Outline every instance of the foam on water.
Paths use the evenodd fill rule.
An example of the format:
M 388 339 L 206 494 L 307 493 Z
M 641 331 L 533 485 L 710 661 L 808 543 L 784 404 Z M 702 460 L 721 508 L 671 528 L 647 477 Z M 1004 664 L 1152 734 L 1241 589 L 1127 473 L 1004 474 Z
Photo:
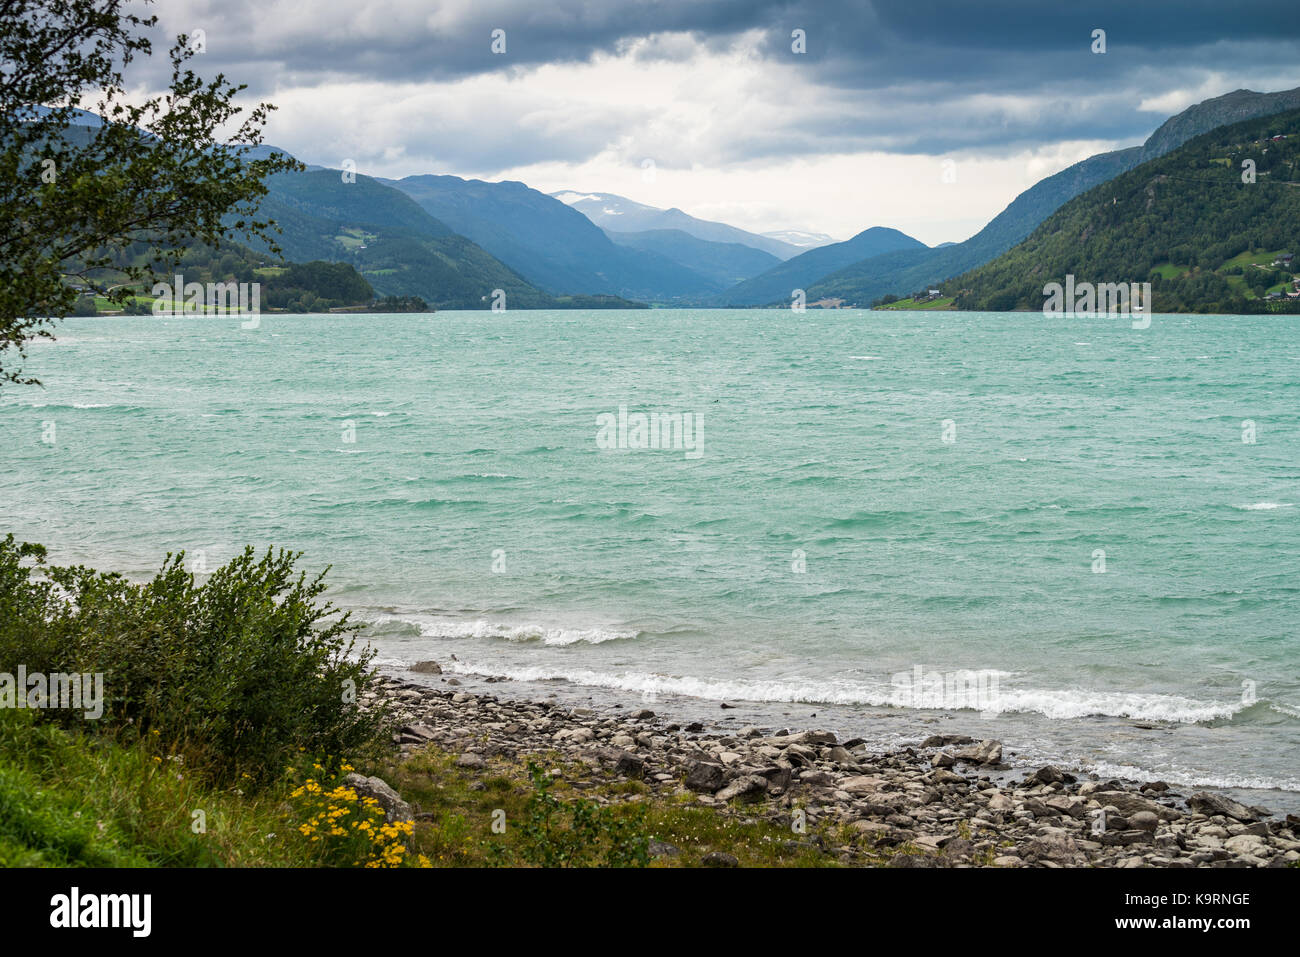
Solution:
M 614 674 L 583 668 L 536 665 L 504 666 L 496 662 L 462 660 L 448 668 L 459 673 L 508 678 L 519 681 L 564 681 L 579 685 L 633 692 L 654 692 L 714 700 L 897 707 L 918 710 L 945 710 L 942 698 L 929 701 L 921 694 L 913 704 L 909 694 L 892 685 L 887 678 L 874 684 L 824 677 L 793 677 L 769 682 L 627 671 Z M 1100 716 L 1180 723 L 1197 723 L 1229 718 L 1250 706 L 1239 702 L 1204 702 L 1175 695 L 1107 693 L 1077 689 L 1020 689 L 1000 687 L 995 696 L 972 707 L 951 706 L 946 710 L 970 710 L 996 714 L 1033 713 L 1060 720 Z M 452 628 L 441 625 L 422 632 L 429 637 L 454 631 L 459 637 L 498 638 L 560 646 L 582 642 L 594 643 L 632 636 L 606 632 L 582 632 L 524 627 L 508 629 L 479 622 Z

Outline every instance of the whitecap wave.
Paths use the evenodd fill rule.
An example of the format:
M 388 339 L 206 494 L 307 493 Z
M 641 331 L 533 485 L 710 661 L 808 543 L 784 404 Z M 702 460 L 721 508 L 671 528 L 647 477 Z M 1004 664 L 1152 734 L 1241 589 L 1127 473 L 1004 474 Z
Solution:
M 638 632 L 633 630 L 600 627 L 574 628 L 533 624 L 511 625 L 480 620 L 471 621 L 437 620 L 417 622 L 422 636 L 440 638 L 464 638 L 505 640 L 515 642 L 535 642 L 550 646 L 563 646 L 577 644 L 598 644 L 608 641 L 637 638 Z
M 497 662 L 477 664 L 467 661 L 454 664 L 451 669 L 464 673 L 504 677 L 519 681 L 565 681 L 576 684 L 627 692 L 668 694 L 712 700 L 902 708 L 910 710 L 978 711 L 985 714 L 1037 713 L 1056 721 L 1089 717 L 1107 717 L 1189 724 L 1229 718 L 1246 707 L 1238 701 L 1228 703 L 1206 702 L 1175 695 L 1122 693 L 1071 689 L 998 689 L 968 706 L 969 698 L 959 698 L 951 704 L 922 695 L 914 699 L 888 683 L 870 684 L 822 678 L 797 677 L 781 680 L 761 681 L 631 672 L 612 673 L 548 666 L 505 666 Z
M 1100 761 L 1090 762 L 1086 761 L 1079 764 L 1079 770 L 1096 774 L 1102 778 L 1117 778 L 1144 783 L 1160 780 L 1176 787 L 1189 788 L 1207 787 L 1231 789 L 1300 791 L 1300 778 L 1273 778 L 1219 773 L 1184 767 L 1170 767 L 1147 769 L 1132 765 Z

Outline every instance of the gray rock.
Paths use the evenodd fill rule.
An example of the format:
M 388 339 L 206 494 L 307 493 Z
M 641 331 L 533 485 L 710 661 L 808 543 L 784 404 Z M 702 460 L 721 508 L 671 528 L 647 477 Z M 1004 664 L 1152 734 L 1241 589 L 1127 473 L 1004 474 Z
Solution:
M 1264 840 L 1254 835 L 1240 835 L 1230 838 L 1224 842 L 1225 849 L 1237 855 L 1248 855 L 1260 857 L 1270 853 Z
M 645 770 L 645 760 L 631 753 L 624 753 L 617 758 L 616 767 L 617 773 L 636 779 L 643 778 Z
M 686 787 L 698 792 L 715 792 L 722 788 L 725 781 L 724 769 L 719 765 L 706 762 L 696 762 L 690 769 L 685 781 Z
M 961 749 L 953 755 L 958 760 L 978 764 L 997 764 L 1001 762 L 1003 750 L 1001 742 L 994 740 L 984 740 L 975 745 Z
M 790 787 L 792 778 L 792 770 L 775 766 L 764 768 L 758 772 L 767 779 L 770 790 L 780 789 L 782 792 Z
M 668 843 L 656 840 L 651 840 L 648 846 L 649 854 L 654 857 L 677 857 L 681 853 L 680 849 L 673 845 Z
M 975 744 L 975 739 L 969 736 L 963 735 L 933 735 L 924 740 L 919 747 L 924 748 L 933 748 L 946 747 L 952 745 L 956 745 Z
M 434 739 L 437 735 L 432 729 L 423 724 L 414 724 L 405 726 L 401 729 L 401 733 L 406 736 L 425 741 Z
M 975 849 L 974 844 L 968 839 L 957 837 L 948 841 L 944 844 L 942 853 L 944 857 L 955 860 L 963 860 L 971 856 Z
M 1052 765 L 1048 765 L 1039 769 L 1027 779 L 1027 782 L 1035 782 L 1043 784 L 1050 784 L 1064 781 L 1066 776 L 1060 769 Z
M 1229 798 L 1204 792 L 1197 792 L 1190 797 L 1188 802 L 1190 807 L 1193 811 L 1211 816 L 1216 815 L 1223 815 L 1245 823 L 1249 823 L 1258 820 L 1261 815 L 1255 810 Z
M 1140 811 L 1130 816 L 1128 823 L 1132 828 L 1145 831 L 1155 831 L 1159 822 L 1159 816 L 1149 811 Z
M 1072 836 L 1062 828 L 1046 827 L 1040 836 L 1030 841 L 1024 846 L 1022 854 L 1023 859 L 1030 862 L 1044 860 L 1059 864 L 1070 865 L 1084 862 L 1085 857 Z
M 385 812 L 387 823 L 400 821 L 413 821 L 414 817 L 410 806 L 383 780 L 374 776 L 367 777 L 354 772 L 347 775 L 344 783 L 355 790 L 360 798 L 373 797 Z
M 1154 813 L 1162 820 L 1170 820 L 1181 816 L 1179 812 L 1136 794 L 1119 790 L 1107 790 L 1093 793 L 1092 797 L 1104 806 L 1112 806 L 1127 817 L 1143 811 Z
M 766 778 L 755 774 L 747 774 L 737 778 L 725 787 L 716 793 L 716 798 L 723 802 L 739 799 L 747 803 L 759 800 L 766 794 L 768 787 L 768 782 Z
M 835 778 L 831 773 L 824 771 L 803 771 L 800 777 L 800 783 L 811 786 L 824 787 L 828 787 L 835 782 Z
M 705 855 L 701 860 L 702 866 L 713 867 L 734 868 L 739 866 L 739 862 L 738 858 L 731 854 L 717 851 L 713 851 Z
M 778 746 L 785 747 L 793 745 L 816 746 L 821 745 L 826 746 L 835 745 L 837 740 L 835 735 L 830 731 L 811 730 L 788 735 L 778 735 L 769 740 Z
M 1002 812 L 1014 810 L 1015 804 L 1012 798 L 1004 793 L 998 792 L 992 796 L 989 800 L 988 806 L 990 810 Z
M 440 666 L 436 661 L 430 660 L 418 662 L 410 666 L 409 670 L 413 672 L 427 674 L 442 674 L 442 670 Z

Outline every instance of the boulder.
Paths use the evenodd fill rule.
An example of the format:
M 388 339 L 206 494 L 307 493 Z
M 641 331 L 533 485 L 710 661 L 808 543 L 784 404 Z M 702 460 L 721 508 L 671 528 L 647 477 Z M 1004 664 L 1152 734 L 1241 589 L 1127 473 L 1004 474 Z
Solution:
M 644 776 L 645 768 L 645 761 L 637 755 L 629 753 L 623 753 L 617 758 L 615 769 L 618 773 L 634 779 L 639 779 Z
M 367 777 L 354 772 L 347 775 L 344 783 L 356 791 L 359 798 L 373 797 L 385 812 L 386 822 L 391 823 L 399 821 L 413 821 L 414 817 L 410 806 L 383 780 L 374 776 Z
M 1072 836 L 1063 828 L 1049 827 L 1044 829 L 1040 836 L 1028 842 L 1022 850 L 1023 859 L 1030 862 L 1045 861 L 1065 865 L 1081 864 L 1085 858 Z
M 424 660 L 416 663 L 410 666 L 409 671 L 424 674 L 442 674 L 442 670 L 440 666 L 436 661 L 430 660 Z
M 1002 812 L 1008 812 L 1015 809 L 1015 802 L 1011 797 L 1001 791 L 992 796 L 989 800 L 988 806 L 990 810 Z
M 694 791 L 713 793 L 722 788 L 725 781 L 724 769 L 719 765 L 706 762 L 696 762 L 689 771 L 685 781 L 686 787 Z
M 713 867 L 734 868 L 739 866 L 739 862 L 738 858 L 731 854 L 717 851 L 713 851 L 705 855 L 701 860 L 702 865 L 708 867 Z
M 1104 806 L 1112 806 L 1126 817 L 1144 811 L 1154 813 L 1162 820 L 1170 820 L 1181 816 L 1180 812 L 1172 808 L 1168 808 L 1158 803 L 1127 791 L 1115 790 L 1094 792 L 1091 797 Z
M 755 774 L 747 774 L 739 777 L 717 792 L 715 796 L 720 801 L 726 802 L 736 799 L 749 803 L 759 800 L 765 795 L 768 788 L 768 782 L 765 777 Z
M 1261 816 L 1256 810 L 1229 798 L 1204 792 L 1196 792 L 1188 799 L 1189 807 L 1195 812 L 1205 814 L 1209 816 L 1220 815 L 1226 816 L 1245 823 L 1249 823 L 1258 820 Z
M 1234 854 L 1262 857 L 1269 853 L 1266 843 L 1263 839 L 1254 835 L 1240 835 L 1230 838 L 1224 842 L 1224 848 Z
M 975 744 L 975 739 L 969 736 L 963 735 L 933 735 L 924 740 L 919 747 L 924 748 L 935 748 L 946 747 L 952 745 L 958 745 Z
M 1145 831 L 1155 831 L 1159 822 L 1159 818 L 1157 814 L 1149 811 L 1140 811 L 1130 816 L 1128 823 L 1132 828 Z
M 954 756 L 957 760 L 977 764 L 997 764 L 1001 762 L 1003 750 L 1001 742 L 994 740 L 985 740 L 957 751 Z
M 1027 783 L 1031 783 L 1049 784 L 1063 782 L 1068 780 L 1072 781 L 1074 779 L 1067 775 L 1058 768 L 1049 764 L 1039 769 L 1027 778 Z
M 669 843 L 656 840 L 650 840 L 648 846 L 648 851 L 651 856 L 656 857 L 677 857 L 681 852 L 679 848 Z

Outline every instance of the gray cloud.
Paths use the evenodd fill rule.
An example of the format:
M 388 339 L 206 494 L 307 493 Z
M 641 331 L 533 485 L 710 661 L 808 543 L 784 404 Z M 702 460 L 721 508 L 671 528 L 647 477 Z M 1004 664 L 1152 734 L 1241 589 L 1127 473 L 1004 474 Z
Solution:
M 737 0 L 625 3 L 456 0 L 431 6 L 410 0 L 296 3 L 278 0 L 174 0 L 158 10 L 167 32 L 205 29 L 208 51 L 197 63 L 205 73 L 223 71 L 272 101 L 296 91 L 364 84 L 380 109 L 389 100 L 382 87 L 468 83 L 487 77 L 513 77 L 516 86 L 464 90 L 470 116 L 448 104 L 412 117 L 399 151 L 452 167 L 487 171 L 544 162 L 577 162 L 612 148 L 639 148 L 670 166 L 702 161 L 736 163 L 806 155 L 878 150 L 939 155 L 960 149 L 995 154 L 1067 140 L 1138 141 L 1164 117 L 1139 107 L 1145 99 L 1202 88 L 1219 73 L 1229 85 L 1204 95 L 1226 92 L 1234 82 L 1272 90 L 1300 84 L 1300 21 L 1285 5 L 1251 0 L 1229 4 L 1185 0 L 1175 3 L 1092 2 L 1083 7 L 1008 0 L 942 3 L 931 0 L 868 3 Z M 773 89 L 758 91 L 780 99 L 779 83 L 795 87 L 784 106 L 749 105 L 740 124 L 719 116 L 717 137 L 672 144 L 632 93 L 624 105 L 596 110 L 546 103 L 527 87 L 547 69 L 623 59 L 646 65 L 675 64 L 686 74 L 703 71 L 701 59 L 726 57 L 740 43 L 772 74 Z M 1106 30 L 1107 54 L 1089 51 L 1095 28 Z M 806 31 L 807 53 L 791 51 L 791 30 Z M 494 29 L 505 30 L 506 53 L 491 52 Z M 687 84 L 683 96 L 706 99 L 710 91 Z

